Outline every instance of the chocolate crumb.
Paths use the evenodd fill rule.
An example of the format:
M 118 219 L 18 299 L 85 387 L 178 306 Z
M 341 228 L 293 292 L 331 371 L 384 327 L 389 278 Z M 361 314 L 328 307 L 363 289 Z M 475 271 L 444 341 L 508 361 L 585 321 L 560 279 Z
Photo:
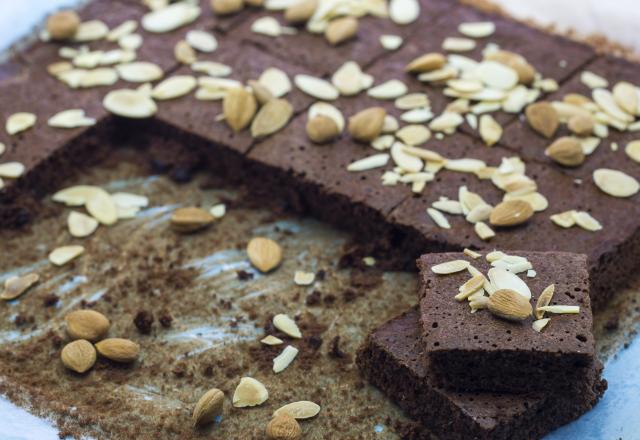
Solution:
M 160 325 L 164 328 L 169 328 L 171 327 L 173 318 L 172 317 L 167 311 L 164 311 L 159 318 Z
M 334 337 L 331 341 L 330 346 L 330 350 L 328 353 L 329 357 L 336 359 L 345 359 L 348 355 L 343 351 L 342 350 L 339 345 L 340 343 L 340 337 L 339 335 Z
M 321 292 L 317 290 L 315 290 L 310 294 L 308 295 L 305 301 L 306 305 L 310 306 L 314 306 L 319 304 L 321 300 Z
M 152 326 L 154 319 L 153 315 L 150 311 L 142 310 L 137 313 L 134 319 L 134 323 L 140 333 L 145 334 L 151 334 Z
M 44 307 L 50 307 L 56 305 L 59 300 L 58 296 L 54 294 L 47 294 L 43 299 L 43 300 Z
M 238 270 L 237 273 L 238 280 L 245 281 L 253 279 L 254 275 L 253 273 L 243 270 Z
M 617 316 L 614 316 L 607 320 L 605 324 L 604 323 L 604 328 L 609 331 L 613 331 L 619 328 L 619 321 Z

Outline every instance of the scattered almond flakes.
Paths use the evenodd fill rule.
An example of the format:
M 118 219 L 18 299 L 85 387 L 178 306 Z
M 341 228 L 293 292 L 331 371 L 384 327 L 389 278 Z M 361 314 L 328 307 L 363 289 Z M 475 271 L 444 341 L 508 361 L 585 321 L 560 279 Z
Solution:
M 625 198 L 630 197 L 637 193 L 640 189 L 640 183 L 633 177 L 620 171 L 611 169 L 601 168 L 593 171 L 593 179 L 597 187 L 605 193 L 614 197 Z
M 479 253 L 467 248 L 466 247 L 463 251 L 464 254 L 474 259 L 477 259 L 481 257 L 482 255 Z
M 275 345 L 279 345 L 283 343 L 284 342 L 280 339 L 272 335 L 267 335 L 269 336 L 264 337 L 260 342 L 266 345 L 274 346 Z
M 532 328 L 537 332 L 541 332 L 548 324 L 550 322 L 550 318 L 545 318 L 541 319 L 538 319 L 532 322 Z
M 288 316 L 284 314 L 276 314 L 273 319 L 273 323 L 276 328 L 291 337 L 300 339 L 302 335 L 295 321 Z
M 37 118 L 35 114 L 26 112 L 19 112 L 10 115 L 7 119 L 5 125 L 6 132 L 10 135 L 14 135 L 27 130 L 35 125 Z
M 580 307 L 571 305 L 550 305 L 537 308 L 542 311 L 554 314 L 578 314 L 580 311 Z
M 63 246 L 56 248 L 49 254 L 48 258 L 51 263 L 57 266 L 62 266 L 76 258 L 80 256 L 84 252 L 85 248 L 80 245 L 71 245 L 69 246 Z
M 541 308 L 549 305 L 552 299 L 555 289 L 555 284 L 552 284 L 545 288 L 538 298 L 536 303 L 535 314 L 536 319 L 542 319 L 544 316 L 544 312 Z
M 210 208 L 209 212 L 214 218 L 219 219 L 225 216 L 226 212 L 226 205 L 224 204 L 217 204 Z
M 469 262 L 464 260 L 454 260 L 435 265 L 431 267 L 432 272 L 442 275 L 450 274 L 459 272 L 465 270 L 469 267 Z
M 362 259 L 362 260 L 365 265 L 369 267 L 371 267 L 375 266 L 376 262 L 376 260 L 375 258 L 370 256 L 367 256 Z
M 239 408 L 243 407 L 258 406 L 265 402 L 268 398 L 269 394 L 266 388 L 262 383 L 255 379 L 250 377 L 242 377 L 239 384 L 236 388 L 232 400 L 233 406 Z
M 37 273 L 31 273 L 21 276 L 13 276 L 5 280 L 4 289 L 0 295 L 0 299 L 8 301 L 18 298 L 20 296 L 39 281 L 40 277 Z
M 436 209 L 432 208 L 427 208 L 427 213 L 436 224 L 438 226 L 441 228 L 446 229 L 451 229 L 451 225 L 447 219 L 441 212 Z
M 302 419 L 307 419 L 315 417 L 319 413 L 321 409 L 319 405 L 313 402 L 309 401 L 297 401 L 285 405 L 276 410 L 273 414 L 274 418 L 275 417 L 284 413 L 288 414 L 292 417 L 299 420 Z
M 68 227 L 70 234 L 74 237 L 81 238 L 86 237 L 92 234 L 99 226 L 99 222 L 95 219 L 83 213 L 75 211 L 71 211 L 68 217 L 67 221 Z
M 294 275 L 294 281 L 296 285 L 303 286 L 307 286 L 313 284 L 315 280 L 315 274 L 312 272 L 296 271 Z
M 294 347 L 289 345 L 273 360 L 273 370 L 276 374 L 281 372 L 285 370 L 293 361 L 297 355 L 299 351 L 298 349 Z

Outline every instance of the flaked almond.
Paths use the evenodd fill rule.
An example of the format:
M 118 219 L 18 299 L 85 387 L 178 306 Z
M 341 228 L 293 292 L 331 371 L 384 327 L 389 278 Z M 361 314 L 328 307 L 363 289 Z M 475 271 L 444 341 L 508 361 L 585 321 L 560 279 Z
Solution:
M 73 260 L 83 254 L 85 249 L 82 245 L 69 245 L 55 248 L 48 256 L 49 261 L 53 264 L 57 266 L 62 266 Z
M 569 118 L 567 125 L 570 131 L 578 136 L 586 136 L 590 135 L 593 131 L 595 123 L 592 117 L 584 115 L 575 115 Z
M 486 278 L 481 273 L 474 276 L 467 281 L 459 288 L 459 292 L 454 298 L 458 301 L 462 301 L 468 298 L 482 288 L 486 280 Z
M 109 338 L 96 343 L 95 347 L 99 354 L 104 357 L 113 361 L 121 363 L 130 363 L 136 360 L 140 351 L 140 346 L 136 343 L 127 339 L 119 338 Z
M 7 119 L 5 125 L 6 132 L 10 135 L 14 135 L 27 130 L 34 126 L 36 122 L 37 118 L 35 114 L 26 112 L 19 112 L 10 115 Z
M 76 12 L 71 10 L 67 10 L 56 13 L 48 17 L 46 24 L 46 28 L 52 40 L 67 40 L 73 38 L 78 30 L 81 22 L 80 18 Z
M 4 289 L 0 295 L 0 299 L 7 301 L 17 298 L 27 291 L 31 287 L 39 281 L 39 274 L 34 273 L 21 276 L 11 277 L 6 280 L 4 284 Z
M 580 314 L 580 307 L 573 305 L 549 305 L 547 306 L 540 307 L 540 310 L 546 312 L 554 314 Z
M 349 118 L 348 130 L 351 136 L 356 140 L 362 142 L 370 142 L 377 138 L 381 134 L 386 114 L 386 110 L 381 107 L 372 107 L 361 111 Z
M 98 340 L 104 336 L 108 332 L 110 325 L 108 318 L 101 313 L 93 310 L 84 309 L 74 311 L 69 313 L 65 316 L 66 328 L 68 335 L 73 339 L 85 339 L 93 342 Z
M 412 73 L 423 73 L 433 71 L 441 68 L 446 64 L 446 59 L 443 54 L 437 53 L 427 53 L 413 60 L 405 66 L 405 71 Z
M 485 288 L 493 289 L 493 291 L 504 289 L 511 290 L 524 297 L 525 299 L 530 300 L 531 296 L 531 292 L 527 284 L 513 272 L 502 267 L 493 267 L 488 271 L 487 276 L 490 282 L 488 286 L 485 284 Z
M 551 284 L 545 288 L 538 298 L 536 304 L 535 315 L 536 319 L 543 319 L 545 311 L 540 310 L 540 307 L 543 307 L 549 305 L 552 299 L 555 289 L 555 285 Z
M 322 144 L 332 141 L 340 135 L 340 131 L 335 121 L 329 117 L 321 114 L 307 120 L 306 131 L 309 138 L 311 140 L 315 143 Z
M 624 198 L 634 196 L 640 189 L 640 183 L 633 177 L 621 171 L 611 169 L 601 168 L 593 171 L 593 180 L 600 190 L 614 197 Z
M 477 222 L 474 226 L 474 230 L 480 239 L 484 240 L 485 241 L 489 240 L 493 237 L 495 236 L 495 232 L 485 223 L 483 222 Z
M 634 161 L 638 163 L 640 163 L 640 140 L 633 140 L 628 143 L 625 148 L 625 152 L 628 157 Z
M 85 204 L 86 208 L 90 215 L 104 225 L 112 225 L 116 223 L 117 219 L 117 208 L 114 201 L 111 198 L 110 194 L 101 188 L 97 187 L 96 189 L 88 194 Z
M 349 16 L 345 16 L 332 20 L 328 25 L 325 31 L 325 37 L 331 45 L 336 46 L 355 37 L 357 33 L 359 25 L 357 18 Z
M 450 274 L 460 272 L 467 269 L 469 266 L 469 262 L 465 260 L 454 260 L 438 264 L 431 267 L 432 272 L 442 275 Z
M 273 370 L 276 374 L 281 372 L 285 370 L 293 361 L 297 355 L 299 351 L 298 349 L 294 347 L 289 345 L 273 360 Z
M 351 172 L 357 172 L 366 171 L 386 166 L 389 160 L 390 155 L 385 153 L 375 154 L 353 162 L 348 165 L 347 170 Z
M 220 16 L 231 15 L 236 13 L 240 11 L 244 8 L 244 0 L 210 0 L 210 4 L 212 9 L 215 14 Z
M 303 286 L 307 286 L 312 284 L 315 280 L 315 274 L 312 272 L 307 272 L 299 270 L 297 270 L 294 275 L 294 282 L 296 285 Z
M 293 24 L 297 24 L 306 23 L 314 14 L 317 8 L 318 4 L 318 0 L 302 0 L 293 3 L 285 10 L 284 17 L 287 22 Z
M 391 0 L 389 3 L 389 9 L 388 13 L 391 20 L 398 25 L 406 25 L 412 23 L 417 20 L 420 15 L 421 7 L 418 0 Z
M 264 273 L 268 272 L 276 268 L 282 262 L 282 248 L 274 241 L 270 239 L 261 237 L 256 237 L 249 242 L 247 248 L 247 253 L 250 261 L 257 269 Z
M 535 78 L 536 72 L 534 68 L 527 62 L 525 58 L 518 54 L 503 50 L 498 50 L 487 55 L 484 59 L 495 61 L 505 65 L 515 70 L 518 75 L 519 83 L 525 85 L 531 84 Z
M 319 413 L 321 409 L 319 405 L 313 402 L 309 401 L 298 401 L 287 404 L 276 410 L 273 414 L 274 417 L 284 413 L 288 414 L 298 420 L 302 419 L 306 419 L 314 417 Z
M 224 393 L 220 390 L 216 388 L 212 388 L 201 397 L 196 404 L 192 414 L 192 419 L 194 426 L 204 426 L 213 422 L 217 416 L 222 415 L 224 402 Z
M 96 360 L 96 350 L 90 342 L 84 339 L 80 339 L 69 343 L 62 349 L 61 355 L 61 359 L 64 365 L 69 369 L 81 374 L 92 368 Z
M 257 103 L 253 94 L 244 88 L 235 88 L 228 91 L 225 96 L 223 102 L 223 111 L 227 124 L 236 132 L 240 132 L 250 124 L 256 114 L 257 108 Z
M 268 399 L 269 394 L 266 388 L 262 383 L 255 379 L 250 377 L 242 377 L 239 384 L 236 388 L 232 400 L 234 407 L 247 407 L 260 405 Z
M 545 154 L 559 164 L 569 167 L 575 167 L 581 165 L 585 159 L 585 155 L 582 149 L 580 142 L 574 138 L 570 137 L 561 137 L 556 140 L 545 150 Z
M 266 345 L 274 346 L 275 345 L 279 345 L 283 343 L 283 340 L 272 335 L 267 335 L 269 336 L 264 337 L 260 342 Z
M 550 318 L 542 318 L 544 319 L 539 319 L 535 320 L 532 324 L 532 327 L 535 331 L 540 332 L 547 326 L 550 321 Z
M 251 88 L 254 96 L 259 105 L 263 105 L 275 98 L 275 97 L 269 88 L 257 81 L 253 80 L 249 80 L 248 84 Z
M 503 130 L 501 125 L 490 115 L 485 114 L 480 117 L 479 132 L 483 141 L 484 141 L 486 145 L 491 146 L 498 142 L 502 136 Z
M 532 217 L 534 211 L 530 204 L 521 200 L 508 200 L 510 201 L 505 201 L 495 206 L 491 213 L 489 220 L 491 225 L 505 227 L 518 225 L 525 222 Z
M 260 138 L 268 136 L 282 129 L 289 121 L 293 113 L 293 108 L 287 100 L 283 99 L 272 99 L 260 108 L 253 121 L 251 127 L 251 133 L 254 138 Z
M 276 328 L 289 336 L 298 339 L 302 337 L 300 330 L 295 321 L 288 316 L 284 314 L 276 314 L 273 319 L 273 323 Z
M 302 430 L 296 419 L 288 414 L 284 413 L 275 417 L 267 424 L 266 431 L 266 436 L 268 440 L 299 440 L 302 435 Z
M 191 65 L 197 61 L 197 55 L 194 49 L 188 42 L 184 40 L 180 40 L 174 47 L 174 56 L 176 60 L 183 64 L 187 65 Z
M 71 211 L 69 215 L 67 220 L 68 228 L 70 233 L 73 237 L 82 238 L 86 237 L 90 235 L 97 229 L 99 222 L 92 217 L 80 212 L 75 211 Z
M 170 222 L 173 229 L 180 232 L 194 232 L 205 228 L 214 222 L 215 218 L 210 213 L 203 209 L 195 207 L 187 207 L 185 208 L 177 208 L 172 214 Z
M 119 116 L 136 119 L 148 118 L 154 115 L 157 111 L 157 107 L 154 101 L 146 94 L 137 90 L 121 89 L 111 91 L 103 98 L 103 106 L 110 112 Z
M 613 88 L 613 96 L 617 105 L 629 115 L 637 115 L 640 108 L 639 105 L 640 95 L 637 90 L 637 88 L 632 84 L 624 81 L 616 84 Z
M 491 313 L 503 319 L 514 321 L 523 321 L 532 315 L 532 307 L 529 301 L 524 297 L 515 291 L 508 289 L 501 289 L 496 291 L 489 297 L 488 304 L 488 308 Z
M 526 118 L 529 124 L 533 129 L 547 138 L 551 138 L 555 133 L 559 126 L 559 118 L 556 110 L 549 102 L 538 102 L 528 106 L 525 111 Z

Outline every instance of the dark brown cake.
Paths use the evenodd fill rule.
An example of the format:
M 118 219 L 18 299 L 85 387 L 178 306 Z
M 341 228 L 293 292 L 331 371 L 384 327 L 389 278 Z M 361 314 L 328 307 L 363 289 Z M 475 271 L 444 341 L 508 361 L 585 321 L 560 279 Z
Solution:
M 546 287 L 553 284 L 555 289 L 551 304 L 577 305 L 581 308 L 579 314 L 556 315 L 546 314 L 552 319 L 540 333 L 532 328 L 533 317 L 520 322 L 509 321 L 496 317 L 484 309 L 471 314 L 467 301 L 458 302 L 454 299 L 459 287 L 471 277 L 467 271 L 446 275 L 437 275 L 431 270 L 434 265 L 455 260 L 465 260 L 486 276 L 492 266 L 484 257 L 473 259 L 461 253 L 427 254 L 418 259 L 421 286 L 419 291 L 421 320 L 426 354 L 429 358 L 431 377 L 447 388 L 464 391 L 485 391 L 513 393 L 534 391 L 542 389 L 553 391 L 564 389 L 584 380 L 594 360 L 595 352 L 589 294 L 589 282 L 585 256 L 580 254 L 516 252 L 512 254 L 528 259 L 536 273 L 536 277 L 528 278 L 524 272 L 519 275 L 532 292 L 531 304 L 535 307 L 537 299 Z
M 419 313 L 414 309 L 374 330 L 359 351 L 357 361 L 363 374 L 410 415 L 422 423 L 438 436 L 449 439 L 535 439 L 576 418 L 596 404 L 606 388 L 606 381 L 600 378 L 602 366 L 596 361 L 582 380 L 569 392 L 542 394 L 514 395 L 479 393 L 462 393 L 444 390 L 435 386 L 429 372 L 428 359 L 425 355 L 421 336 L 422 330 L 419 320 Z

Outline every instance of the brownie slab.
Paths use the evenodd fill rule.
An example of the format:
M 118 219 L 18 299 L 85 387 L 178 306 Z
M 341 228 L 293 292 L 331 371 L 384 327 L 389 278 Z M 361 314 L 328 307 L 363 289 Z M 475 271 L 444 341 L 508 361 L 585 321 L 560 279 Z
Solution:
M 554 391 L 565 389 L 583 380 L 595 357 L 595 343 L 592 331 L 592 317 L 589 295 L 589 280 L 585 255 L 560 252 L 515 252 L 509 254 L 525 258 L 537 273 L 532 279 L 523 272 L 518 275 L 528 286 L 532 295 L 530 303 L 535 309 L 536 301 L 545 288 L 553 284 L 555 289 L 550 305 L 576 305 L 580 307 L 579 314 L 544 315 L 551 319 L 546 327 L 539 333 L 532 328 L 533 316 L 521 322 L 508 321 L 495 316 L 487 310 L 479 310 L 472 314 L 467 300 L 457 301 L 458 288 L 472 277 L 467 270 L 447 275 L 433 273 L 432 266 L 455 260 L 466 260 L 486 277 L 493 265 L 487 261 L 486 256 L 474 259 L 462 253 L 425 254 L 417 262 L 420 273 L 420 319 L 422 324 L 425 353 L 429 358 L 430 372 L 439 384 L 447 388 L 462 391 L 482 391 L 520 393 L 543 389 Z
M 429 372 L 428 360 L 424 353 L 418 312 L 414 309 L 382 325 L 371 333 L 359 351 L 357 358 L 358 366 L 365 377 L 396 403 L 411 417 L 420 422 L 437 436 L 448 439 L 487 439 L 498 440 L 533 439 L 540 438 L 549 432 L 577 418 L 596 404 L 606 389 L 606 381 L 600 378 L 602 366 L 596 361 L 582 381 L 576 384 L 572 390 L 562 393 L 532 393 L 521 395 L 486 393 L 462 393 L 445 390 L 434 385 Z

